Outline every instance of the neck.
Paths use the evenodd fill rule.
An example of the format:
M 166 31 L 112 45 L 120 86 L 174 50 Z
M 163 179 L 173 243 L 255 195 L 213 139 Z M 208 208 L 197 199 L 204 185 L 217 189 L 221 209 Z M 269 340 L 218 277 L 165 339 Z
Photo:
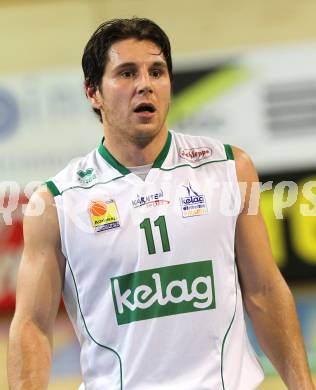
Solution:
M 135 167 L 141 165 L 145 165 L 153 163 L 163 148 L 166 142 L 168 134 L 167 128 L 163 127 L 157 134 L 151 137 L 142 137 L 130 139 L 117 139 L 105 131 L 105 145 L 107 149 L 122 165 L 126 166 Z

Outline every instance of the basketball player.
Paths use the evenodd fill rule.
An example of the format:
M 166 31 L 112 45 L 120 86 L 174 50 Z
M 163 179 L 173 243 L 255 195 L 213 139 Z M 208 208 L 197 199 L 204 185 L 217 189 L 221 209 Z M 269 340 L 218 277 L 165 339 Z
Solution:
M 244 307 L 251 319 L 260 344 L 290 389 L 309 390 L 313 388 L 292 296 L 272 257 L 264 224 L 259 212 L 248 214 L 251 184 L 259 180 L 250 159 L 243 151 L 207 137 L 181 135 L 167 130 L 166 121 L 171 95 L 172 67 L 169 40 L 163 31 L 151 20 L 135 19 L 108 21 L 99 27 L 87 44 L 82 60 L 86 94 L 103 127 L 104 137 L 99 146 L 85 157 L 71 163 L 36 192 L 30 204 L 41 198 L 46 208 L 40 217 L 25 216 L 24 225 L 25 246 L 18 278 L 16 312 L 11 326 L 8 369 L 10 389 L 47 389 L 52 351 L 52 331 L 62 291 L 67 309 L 81 345 L 82 390 L 219 390 L 250 390 L 256 388 L 263 379 L 262 369 L 247 338 L 243 311 Z

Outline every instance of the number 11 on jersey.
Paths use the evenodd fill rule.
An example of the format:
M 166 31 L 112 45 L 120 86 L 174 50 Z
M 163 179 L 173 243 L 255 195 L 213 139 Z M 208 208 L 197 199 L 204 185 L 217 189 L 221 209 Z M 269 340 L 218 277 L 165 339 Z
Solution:
M 163 252 L 167 252 L 170 251 L 170 245 L 169 241 L 167 228 L 165 218 L 165 216 L 159 216 L 154 222 L 154 226 L 158 227 L 159 228 L 160 236 L 162 244 Z M 140 225 L 140 229 L 144 229 L 147 245 L 148 252 L 150 255 L 156 253 L 155 243 L 154 241 L 152 227 L 151 223 L 150 218 L 145 218 L 141 224 Z

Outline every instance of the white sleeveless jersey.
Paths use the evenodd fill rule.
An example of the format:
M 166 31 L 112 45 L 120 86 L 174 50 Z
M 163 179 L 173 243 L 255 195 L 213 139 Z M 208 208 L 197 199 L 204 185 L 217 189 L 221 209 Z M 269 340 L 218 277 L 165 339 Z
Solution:
M 63 253 L 67 261 L 65 274 L 64 293 L 65 304 L 81 345 L 81 366 L 85 390 L 254 390 L 263 378 L 262 369 L 248 340 L 245 327 L 242 299 L 235 262 L 234 245 L 236 222 L 241 204 L 232 151 L 230 147 L 210 138 L 185 135 L 169 132 L 167 142 L 144 181 L 120 164 L 102 145 L 85 157 L 72 162 L 62 171 L 46 183 L 54 196 L 58 212 Z

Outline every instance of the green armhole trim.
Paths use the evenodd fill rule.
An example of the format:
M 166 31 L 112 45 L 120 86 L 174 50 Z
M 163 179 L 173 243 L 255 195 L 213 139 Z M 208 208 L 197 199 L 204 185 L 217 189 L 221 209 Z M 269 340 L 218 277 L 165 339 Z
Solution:
M 122 361 L 120 356 L 119 353 L 112 348 L 102 344 L 97 341 L 91 334 L 87 326 L 84 315 L 83 314 L 80 302 L 78 289 L 77 286 L 73 271 L 71 267 L 70 263 L 68 259 L 66 259 L 67 264 L 71 273 L 76 292 L 76 296 L 80 313 L 84 326 L 88 335 L 95 344 L 114 353 L 117 358 L 118 358 L 120 373 L 120 390 L 123 390 L 123 382 L 122 365 Z
M 46 181 L 45 183 L 47 186 L 47 187 L 50 191 L 54 197 L 60 195 L 61 195 L 61 194 L 57 187 L 54 183 L 55 182 L 50 181 Z
M 228 328 L 225 334 L 224 338 L 222 342 L 221 351 L 221 375 L 222 385 L 222 389 L 225 390 L 224 375 L 224 349 L 226 340 L 231 328 L 235 318 L 237 307 L 237 278 L 236 261 L 234 264 L 235 285 L 235 298 L 236 296 L 234 312 L 230 323 Z
M 232 146 L 228 144 L 224 144 L 225 151 L 227 159 L 228 160 L 234 160 L 234 156 L 232 148 Z

